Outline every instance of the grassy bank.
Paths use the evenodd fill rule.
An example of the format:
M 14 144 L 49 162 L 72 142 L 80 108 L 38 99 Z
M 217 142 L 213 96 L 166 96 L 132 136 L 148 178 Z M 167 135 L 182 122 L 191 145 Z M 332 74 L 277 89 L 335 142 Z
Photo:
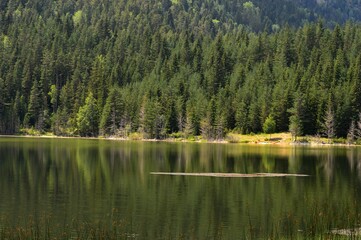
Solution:
M 230 133 L 226 136 L 225 140 L 230 143 L 242 143 L 265 144 L 284 144 L 288 145 L 291 144 L 298 145 L 296 144 L 323 145 L 360 145 L 361 141 L 356 141 L 350 144 L 347 139 L 341 138 L 337 138 L 329 139 L 324 137 L 316 136 L 303 136 L 297 137 L 297 139 L 295 142 L 292 138 L 292 135 L 289 133 L 285 133 L 263 134 L 249 134 L 247 135 L 234 133 Z
M 275 143 L 282 144 L 290 144 L 292 141 L 292 137 L 290 133 L 284 133 L 264 134 L 244 134 L 230 133 L 226 136 L 225 140 L 230 143 L 248 143 L 259 144 L 270 143 L 277 144 Z
M 333 145 L 361 145 L 361 139 L 350 144 L 347 139 L 339 138 L 328 139 L 324 137 L 316 136 L 305 136 L 297 137 L 297 141 L 293 141 L 291 133 L 287 132 L 281 133 L 266 134 L 262 133 L 254 134 L 249 134 L 229 133 L 222 139 L 205 139 L 201 136 L 186 136 L 181 133 L 172 134 L 166 138 L 162 139 L 149 139 L 144 136 L 144 134 L 137 132 L 130 133 L 126 137 L 116 136 L 81 137 L 76 135 L 62 136 L 57 136 L 50 132 L 42 132 L 32 129 L 21 129 L 20 133 L 13 136 L 33 136 L 37 137 L 60 138 L 81 138 L 117 140 L 146 141 L 155 141 L 178 142 L 211 142 L 222 143 L 245 144 L 265 144 L 294 145 Z

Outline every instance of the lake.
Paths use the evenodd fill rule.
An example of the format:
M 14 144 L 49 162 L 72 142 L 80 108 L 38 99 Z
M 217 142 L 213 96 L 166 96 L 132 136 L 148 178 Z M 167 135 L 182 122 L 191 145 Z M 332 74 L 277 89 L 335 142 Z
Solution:
M 0 145 L 0 234 L 18 234 L 16 229 L 20 227 L 25 235 L 31 229 L 50 237 L 84 238 L 99 234 L 129 239 L 223 239 L 306 238 L 322 236 L 335 229 L 360 228 L 361 198 L 361 148 L 353 147 L 250 145 L 194 143 L 137 142 L 81 139 L 58 139 L 1 137 Z M 212 173 L 276 173 L 307 174 L 307 177 L 223 178 L 196 176 L 180 176 L 152 175 L 151 172 Z

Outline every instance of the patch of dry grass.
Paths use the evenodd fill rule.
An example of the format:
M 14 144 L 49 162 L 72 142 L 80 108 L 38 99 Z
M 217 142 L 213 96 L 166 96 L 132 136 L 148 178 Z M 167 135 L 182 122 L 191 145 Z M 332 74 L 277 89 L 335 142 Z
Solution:
M 268 143 L 272 144 L 279 143 L 283 143 L 287 144 L 292 142 L 291 134 L 289 133 L 276 133 L 269 135 L 271 134 L 244 134 L 230 133 L 226 135 L 226 140 L 231 143 Z

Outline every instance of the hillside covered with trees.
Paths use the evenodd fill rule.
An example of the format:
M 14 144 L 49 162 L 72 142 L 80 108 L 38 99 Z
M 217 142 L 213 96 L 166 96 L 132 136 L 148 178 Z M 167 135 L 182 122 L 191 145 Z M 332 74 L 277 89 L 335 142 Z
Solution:
M 222 139 L 227 132 L 255 133 L 263 131 L 264 123 L 274 119 L 276 131 L 291 131 L 298 135 L 322 135 L 345 137 L 352 125 L 357 130 L 361 108 L 361 25 L 357 23 L 361 15 L 361 1 L 348 1 L 344 4 L 334 1 L 295 1 L 279 0 L 275 1 L 211 0 L 148 0 L 94 0 L 90 1 L 0 0 L 0 134 L 15 134 L 22 128 L 32 128 L 42 131 L 51 131 L 57 135 L 104 136 L 114 135 L 125 136 L 132 132 L 140 132 L 147 138 L 164 138 L 177 133 L 185 136 L 200 135 L 210 139 Z

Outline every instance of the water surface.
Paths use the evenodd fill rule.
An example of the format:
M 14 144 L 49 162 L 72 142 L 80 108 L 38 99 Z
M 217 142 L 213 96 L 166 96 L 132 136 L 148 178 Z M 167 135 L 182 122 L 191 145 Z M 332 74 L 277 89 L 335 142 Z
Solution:
M 124 230 L 130 237 L 138 239 L 162 239 L 191 238 L 200 239 L 219 238 L 224 239 L 265 238 L 269 236 L 295 236 L 313 234 L 317 228 L 325 230 L 354 227 L 358 227 L 358 215 L 361 204 L 361 149 L 353 147 L 260 146 L 252 145 L 144 142 L 71 139 L 0 138 L 0 227 L 5 226 L 27 224 L 30 218 L 40 223 L 45 216 L 51 219 L 48 224 L 52 234 L 77 222 L 101 222 L 105 225 L 111 225 L 115 218 L 124 221 Z M 223 178 L 180 176 L 152 176 L 150 172 L 229 173 L 278 173 L 307 174 L 311 177 L 253 178 Z

